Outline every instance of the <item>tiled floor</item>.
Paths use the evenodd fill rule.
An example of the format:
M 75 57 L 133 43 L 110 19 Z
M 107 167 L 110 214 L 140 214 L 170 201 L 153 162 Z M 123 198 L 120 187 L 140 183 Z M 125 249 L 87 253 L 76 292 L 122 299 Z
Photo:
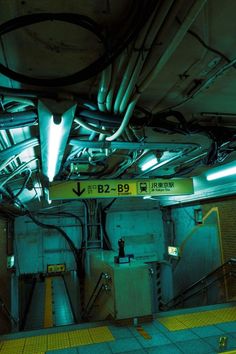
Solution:
M 32 331 L 27 333 L 19 333 L 1 337 L 0 341 L 12 338 L 20 338 L 24 335 L 28 335 L 29 354 L 120 354 L 142 354 L 146 353 L 161 354 L 209 354 L 227 352 L 236 353 L 236 339 L 236 321 L 230 322 L 218 323 L 213 325 L 182 329 L 171 331 L 158 321 L 155 320 L 150 323 L 141 325 L 147 334 L 149 334 L 149 339 L 145 339 L 134 326 L 126 327 L 118 327 L 106 323 L 107 327 L 101 324 L 88 324 L 59 327 L 40 331 Z M 34 337 L 37 335 L 43 337 L 48 336 L 48 341 L 52 347 L 47 346 L 47 351 L 39 351 L 41 343 L 38 347 L 30 348 L 30 342 L 29 337 Z M 0 350 L 0 354 L 19 354 L 20 342 L 17 348 L 10 351 L 3 347 Z M 223 348 L 219 348 L 219 343 L 220 337 L 227 337 L 227 346 Z M 55 349 L 53 340 L 57 338 L 60 339 L 60 343 L 62 349 Z M 87 333 L 88 337 L 80 340 L 78 332 L 83 333 Z M 66 338 L 69 338 L 69 343 L 74 344 L 72 348 L 67 345 Z M 225 306 L 225 313 L 228 313 L 228 306 Z M 180 312 L 172 312 L 173 317 Z M 191 310 L 196 313 L 196 308 Z M 184 312 L 191 312 L 189 309 Z M 218 305 L 215 309 L 219 309 Z M 63 342 L 65 345 L 63 349 Z M 166 315 L 162 314 L 161 317 Z

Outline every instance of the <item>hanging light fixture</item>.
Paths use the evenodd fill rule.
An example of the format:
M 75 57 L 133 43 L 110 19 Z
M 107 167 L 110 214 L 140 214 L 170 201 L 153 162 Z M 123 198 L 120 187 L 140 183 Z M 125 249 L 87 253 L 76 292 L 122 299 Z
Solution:
M 62 161 L 66 147 L 67 142 L 70 132 L 72 124 L 74 117 L 76 106 L 70 102 L 57 102 L 50 100 L 46 100 L 42 101 L 39 101 L 38 109 L 39 119 L 40 143 L 41 148 L 42 168 L 43 174 L 48 177 L 50 183 L 54 178 L 57 174 L 59 172 Z

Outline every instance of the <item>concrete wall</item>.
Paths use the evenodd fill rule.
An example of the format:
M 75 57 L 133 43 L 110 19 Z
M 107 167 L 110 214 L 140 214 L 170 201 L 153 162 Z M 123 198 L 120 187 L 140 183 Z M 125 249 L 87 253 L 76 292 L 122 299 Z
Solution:
M 222 259 L 222 263 L 226 262 L 231 258 L 236 258 L 236 217 L 235 219 L 236 211 L 236 199 L 228 199 L 230 200 L 221 201 L 210 203 L 205 204 L 202 206 L 204 214 L 205 214 L 214 207 L 218 209 L 220 230 L 221 237 Z M 227 293 L 228 299 L 234 298 L 236 295 L 236 286 L 235 281 L 231 281 L 229 280 L 226 284 L 228 295 Z
M 73 255 L 68 246 L 66 241 L 57 230 L 47 229 L 39 227 L 28 218 L 26 217 L 18 217 L 15 221 L 15 248 L 17 259 L 16 263 L 19 274 L 46 272 L 48 264 L 56 264 L 65 263 L 67 270 L 75 270 L 75 263 Z M 81 226 L 75 218 L 62 216 L 64 217 L 46 217 L 39 219 L 42 222 L 58 226 L 64 230 L 79 249 L 81 242 Z
M 7 228 L 8 224 L 6 220 L 0 217 L 0 297 L 7 306 L 10 311 L 10 301 L 11 297 L 10 292 L 10 282 L 11 278 L 10 274 L 7 270 Z M 0 308 L 0 333 L 6 333 L 10 331 L 11 326 L 9 320 L 3 313 Z
M 164 236 L 162 214 L 157 203 L 150 202 L 143 200 L 136 199 L 136 201 L 129 200 L 127 201 L 120 200 L 112 209 L 107 212 L 107 223 L 106 227 L 107 233 L 111 241 L 112 247 L 115 251 L 118 251 L 118 241 L 121 237 L 125 239 L 125 252 L 128 254 L 134 254 L 135 257 L 144 257 L 149 255 L 156 258 L 158 260 L 163 260 L 165 251 L 164 242 Z
M 173 260 L 173 268 L 174 290 L 175 295 L 178 294 L 187 287 L 216 268 L 221 264 L 221 245 L 217 210 L 213 209 L 203 218 L 203 224 L 195 224 L 194 210 L 202 207 L 198 206 L 191 206 L 189 207 L 180 207 L 172 209 L 172 217 L 175 227 L 175 246 L 180 247 L 181 255 L 179 260 Z

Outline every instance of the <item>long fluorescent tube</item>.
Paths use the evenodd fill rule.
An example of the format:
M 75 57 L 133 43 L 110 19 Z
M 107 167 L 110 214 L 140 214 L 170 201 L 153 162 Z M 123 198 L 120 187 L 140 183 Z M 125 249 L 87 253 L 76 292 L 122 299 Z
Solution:
M 54 177 L 56 173 L 56 169 L 60 147 L 61 142 L 64 130 L 63 129 L 63 124 L 56 124 L 55 125 L 54 120 L 52 115 L 49 127 L 49 137 L 48 156 L 47 175 L 49 179 L 49 182 L 52 182 Z
M 141 166 L 141 170 L 144 171 L 152 167 L 156 164 L 157 164 L 158 161 L 156 157 L 155 157 L 150 160 L 146 162 Z
M 58 102 L 48 99 L 39 100 L 38 106 L 40 141 L 42 168 L 43 175 L 49 179 L 51 183 L 60 170 L 61 165 L 65 152 L 75 113 L 76 105 L 70 101 L 62 101 Z
M 213 173 L 207 175 L 206 179 L 209 181 L 215 180 L 218 179 L 229 176 L 236 174 L 236 167 L 230 167 L 232 168 L 227 168 L 221 171 L 220 171 Z

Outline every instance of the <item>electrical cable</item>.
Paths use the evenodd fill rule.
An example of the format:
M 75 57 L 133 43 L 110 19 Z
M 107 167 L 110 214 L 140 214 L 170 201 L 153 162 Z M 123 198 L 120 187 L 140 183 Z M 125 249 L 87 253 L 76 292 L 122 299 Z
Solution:
M 12 129 L 26 126 L 30 126 L 35 125 L 38 120 L 38 116 L 37 116 L 36 112 L 31 110 L 32 111 L 27 111 L 11 113 L 5 112 L 7 113 L 0 113 L 0 130 Z
M 0 160 L 6 160 L 11 157 L 15 155 L 18 155 L 24 151 L 30 148 L 32 148 L 39 145 L 39 139 L 37 138 L 31 138 L 26 140 L 9 147 L 9 148 L 0 151 Z
M 73 74 L 64 77 L 53 79 L 42 79 L 30 77 L 16 72 L 8 68 L 2 64 L 0 64 L 0 72 L 4 75 L 13 80 L 30 85 L 51 87 L 71 85 L 83 81 L 87 80 L 105 69 L 108 65 L 112 63 L 115 59 L 137 35 L 140 30 L 151 14 L 154 8 L 155 1 L 149 1 L 149 6 L 145 6 L 147 5 L 145 1 L 138 0 L 139 6 L 137 6 L 137 10 L 134 14 L 135 21 L 132 21 L 132 26 L 130 26 L 129 31 L 123 35 L 123 39 L 119 43 L 111 43 L 111 39 L 108 46 L 108 39 L 106 39 L 102 33 L 100 26 L 93 20 L 86 16 L 70 13 L 40 13 L 21 16 L 6 22 L 0 25 L 0 36 L 20 28 L 37 23 L 47 21 L 54 21 L 52 20 L 67 22 L 80 26 L 90 31 L 97 36 L 104 46 L 105 53 L 92 63 L 85 68 Z
M 32 173 L 31 169 L 27 168 L 29 169 L 27 169 L 23 172 L 28 171 L 28 176 L 26 176 L 26 178 L 22 186 L 19 191 L 20 192 L 18 192 L 14 195 L 14 199 L 18 198 L 20 195 L 24 190 L 32 175 Z
M 75 262 L 76 262 L 77 274 L 79 275 L 80 273 L 81 261 L 78 254 L 78 251 L 74 243 L 63 229 L 55 225 L 54 225 L 43 223 L 35 218 L 30 212 L 30 211 L 26 209 L 25 214 L 27 216 L 31 219 L 34 223 L 43 228 L 49 229 L 53 229 L 58 231 L 67 242 L 74 256 Z
M 96 126 L 93 126 L 85 122 L 79 118 L 78 117 L 74 119 L 74 123 L 75 122 L 84 128 L 90 131 L 107 135 L 111 135 L 111 132 L 104 129 L 100 128 Z

